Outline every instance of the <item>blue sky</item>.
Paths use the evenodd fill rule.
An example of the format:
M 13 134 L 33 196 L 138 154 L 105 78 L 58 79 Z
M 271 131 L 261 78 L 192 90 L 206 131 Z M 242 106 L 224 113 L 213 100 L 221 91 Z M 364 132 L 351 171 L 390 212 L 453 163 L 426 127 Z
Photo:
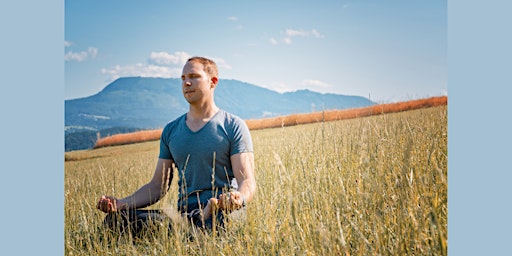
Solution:
M 392 102 L 447 94 L 447 2 L 440 0 L 398 0 L 382 1 L 360 0 L 294 1 L 140 1 L 101 0 L 74 1 L 65 0 L 65 99 L 72 99 L 93 95 L 117 78 L 128 76 L 179 77 L 184 62 L 188 57 L 198 55 L 212 58 L 219 64 L 220 79 L 236 79 L 280 92 L 307 89 L 323 93 L 332 93 L 363 96 L 379 102 Z

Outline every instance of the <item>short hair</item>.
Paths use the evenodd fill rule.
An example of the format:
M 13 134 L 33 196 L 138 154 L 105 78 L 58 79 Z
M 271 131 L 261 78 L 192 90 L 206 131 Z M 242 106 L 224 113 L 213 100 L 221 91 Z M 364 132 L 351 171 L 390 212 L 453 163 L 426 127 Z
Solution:
M 216 64 L 213 60 L 203 57 L 196 56 L 188 59 L 187 62 L 197 62 L 203 65 L 203 68 L 206 73 L 211 77 L 218 77 L 218 68 Z

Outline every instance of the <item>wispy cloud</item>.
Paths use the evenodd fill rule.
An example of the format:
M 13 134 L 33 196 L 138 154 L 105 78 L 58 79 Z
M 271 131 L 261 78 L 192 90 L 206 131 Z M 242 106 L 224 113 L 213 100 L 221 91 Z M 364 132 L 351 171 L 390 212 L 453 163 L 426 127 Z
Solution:
M 273 37 L 272 36 L 269 40 L 269 42 L 273 45 L 284 44 L 288 44 L 286 45 L 292 44 L 292 41 L 290 37 L 285 37 L 278 39 L 277 39 Z
M 147 77 L 160 77 L 165 78 L 176 77 L 181 74 L 181 69 L 176 67 L 162 66 L 150 64 L 140 63 L 132 65 L 127 65 L 123 66 L 117 65 L 113 67 L 109 68 L 103 68 L 100 73 L 104 74 L 109 75 L 111 80 L 114 80 L 121 77 L 130 77 L 134 76 Z
M 243 28 L 243 24 L 242 26 L 239 22 L 239 18 L 235 16 L 231 16 L 226 19 L 228 20 L 236 23 L 236 26 L 233 28 L 237 30 L 242 30 Z
M 300 84 L 309 88 L 322 89 L 330 88 L 332 87 L 330 84 L 323 82 L 319 80 L 303 80 Z
M 321 92 L 327 92 L 332 90 L 333 86 L 320 80 L 306 79 L 297 84 L 293 84 L 277 81 L 266 83 L 266 88 L 282 93 L 287 92 L 291 92 L 296 91 L 302 89 L 307 89 L 312 91 Z
M 68 41 L 64 41 L 64 47 L 70 47 L 72 44 L 72 42 Z
M 108 68 L 102 68 L 101 73 L 109 76 L 111 80 L 114 80 L 121 77 L 131 77 L 135 76 L 146 77 L 155 77 L 168 78 L 181 76 L 183 66 L 192 55 L 186 52 L 179 51 L 172 54 L 165 52 L 151 52 L 151 53 L 146 63 L 140 63 L 129 65 L 123 65 L 125 66 L 118 65 Z M 207 57 L 215 61 L 220 69 L 230 69 L 232 68 L 224 59 L 215 57 Z
M 206 56 L 208 58 L 212 59 L 216 63 L 220 70 L 221 69 L 232 69 L 232 66 L 227 63 L 224 59 L 216 57 L 212 57 Z
M 263 86 L 274 91 L 276 91 L 280 93 L 289 92 L 296 90 L 294 87 L 287 83 L 278 81 L 271 81 L 273 82 L 263 83 L 264 84 Z
M 303 37 L 307 37 L 324 38 L 325 36 L 317 31 L 316 29 L 308 30 L 302 30 L 286 29 L 285 31 L 285 35 L 289 37 L 299 36 Z
M 276 45 L 280 43 L 288 44 L 288 45 L 292 44 L 293 40 L 291 39 L 294 37 L 306 37 L 317 38 L 322 39 L 326 37 L 315 29 L 308 30 L 304 30 L 286 29 L 285 31 L 280 33 L 285 36 L 280 38 L 281 39 L 276 39 L 273 37 L 269 39 L 269 42 L 274 45 Z
M 81 62 L 90 59 L 95 59 L 98 53 L 98 49 L 94 47 L 89 47 L 87 51 L 83 51 L 77 52 L 69 51 L 65 53 L 64 57 L 65 61 L 72 61 Z M 65 47 L 69 47 L 72 43 L 65 41 Z
M 152 64 L 159 65 L 169 66 L 170 65 L 177 65 L 182 66 L 186 63 L 187 59 L 191 57 L 192 56 L 185 52 L 175 52 L 174 54 L 170 54 L 166 52 L 152 52 L 150 55 L 148 62 Z

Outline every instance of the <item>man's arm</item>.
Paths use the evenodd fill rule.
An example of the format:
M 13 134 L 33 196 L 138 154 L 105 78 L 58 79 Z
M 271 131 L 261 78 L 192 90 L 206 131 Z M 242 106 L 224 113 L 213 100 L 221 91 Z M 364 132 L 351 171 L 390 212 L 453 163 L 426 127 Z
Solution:
M 256 188 L 256 183 L 254 175 L 254 154 L 251 152 L 244 152 L 246 153 L 241 153 L 231 156 L 231 161 L 234 175 L 236 179 L 238 186 L 237 191 L 233 191 L 225 194 L 221 194 L 219 197 L 218 207 L 225 209 L 239 209 L 243 207 L 245 203 L 250 202 L 255 194 Z M 215 204 L 217 204 L 215 200 Z
M 97 208 L 106 213 L 126 209 L 134 209 L 146 207 L 155 203 L 165 195 L 172 180 L 173 171 L 172 168 L 173 161 L 171 160 L 159 158 L 155 170 L 153 177 L 150 182 L 144 185 L 131 195 L 127 197 L 120 199 L 108 196 L 102 196 L 97 204 Z
M 254 175 L 254 154 L 251 152 L 244 152 L 246 153 L 241 153 L 231 156 L 231 159 L 233 171 L 235 177 L 238 185 L 238 191 L 240 192 L 241 196 L 245 198 L 246 202 L 250 202 L 252 199 L 256 190 L 256 183 Z

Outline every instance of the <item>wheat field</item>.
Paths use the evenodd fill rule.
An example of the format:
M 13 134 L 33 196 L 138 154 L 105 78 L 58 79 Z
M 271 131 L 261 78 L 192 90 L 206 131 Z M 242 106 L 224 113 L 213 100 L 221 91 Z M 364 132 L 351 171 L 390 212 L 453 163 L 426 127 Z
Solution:
M 258 189 L 254 200 L 247 206 L 245 222 L 236 220 L 227 223 L 226 229 L 214 234 L 197 231 L 184 223 L 176 213 L 177 184 L 175 179 L 167 196 L 151 208 L 163 209 L 171 217 L 165 223 L 158 223 L 145 235 L 137 238 L 109 233 L 100 227 L 105 214 L 95 209 L 98 198 L 104 194 L 125 197 L 151 178 L 158 155 L 158 141 L 80 151 L 66 152 L 65 157 L 65 255 L 447 255 L 447 105 L 411 111 L 345 120 L 252 131 L 255 154 L 255 172 Z M 171 229 L 163 228 L 169 223 L 173 224 Z

